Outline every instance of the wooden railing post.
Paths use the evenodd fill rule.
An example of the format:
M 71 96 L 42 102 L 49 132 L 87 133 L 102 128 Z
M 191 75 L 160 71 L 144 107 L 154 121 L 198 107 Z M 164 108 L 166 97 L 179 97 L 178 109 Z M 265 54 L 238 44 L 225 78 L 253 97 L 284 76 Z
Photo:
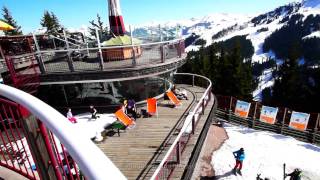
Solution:
M 318 129 L 320 118 L 320 113 L 318 113 L 317 116 L 317 118 L 313 133 L 312 142 L 313 143 L 315 143 L 316 139 L 316 134 L 317 136 Z
M 165 57 L 166 53 L 165 50 L 165 46 L 163 43 L 160 47 L 161 61 L 161 63 L 164 63 L 165 61 Z
M 195 130 L 195 115 L 193 115 L 192 118 L 192 134 L 194 134 Z
M 181 162 L 181 153 L 180 149 L 181 149 L 180 145 L 180 141 L 178 141 L 177 144 L 176 149 L 177 163 L 180 164 Z
M 203 97 L 202 104 L 202 115 L 204 115 L 205 107 L 205 99 Z
M 41 56 L 41 51 L 35 35 L 36 34 L 32 34 L 33 36 L 33 38 L 36 50 L 35 58 L 37 61 L 39 68 L 39 69 L 41 73 L 42 74 L 46 73 L 46 70 L 44 65 L 43 60 Z M 33 52 L 33 49 L 32 49 L 30 40 L 28 38 L 28 44 L 31 52 Z
M 233 110 L 229 109 L 227 114 L 227 118 L 228 122 L 231 122 L 232 111 Z
M 285 123 L 286 114 L 287 112 L 287 108 L 285 108 L 283 117 L 281 126 L 280 130 L 280 134 L 282 134 Z
M 229 112 L 232 108 L 232 104 L 233 98 L 231 95 L 229 106 Z
M 255 103 L 253 118 L 252 119 L 252 128 L 254 128 L 255 127 L 256 115 L 257 106 L 258 102 Z
M 196 85 L 194 83 L 194 81 L 195 77 L 196 76 L 192 75 L 192 86 Z

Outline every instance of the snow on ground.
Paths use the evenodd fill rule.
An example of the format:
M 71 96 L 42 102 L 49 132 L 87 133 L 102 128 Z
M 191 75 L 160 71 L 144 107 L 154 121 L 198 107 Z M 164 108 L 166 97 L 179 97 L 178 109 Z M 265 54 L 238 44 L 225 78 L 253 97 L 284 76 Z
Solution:
M 234 126 L 226 124 L 225 127 L 229 137 L 221 147 L 219 150 L 213 153 L 212 162 L 215 171 L 215 175 L 220 179 L 225 180 L 241 179 L 248 180 L 256 179 L 257 174 L 261 173 L 261 177 L 268 177 L 272 180 L 276 180 L 283 179 L 283 163 L 286 163 L 286 172 L 290 172 L 294 170 L 294 168 L 301 168 L 303 172 L 303 179 L 308 179 L 313 180 L 320 179 L 320 168 L 319 164 L 320 160 L 320 147 L 299 141 L 291 137 L 264 131 L 259 131 L 244 127 Z M 246 158 L 244 161 L 242 172 L 242 176 L 239 175 L 235 176 L 231 171 L 235 165 L 235 161 L 232 153 L 241 147 L 244 147 Z
M 104 131 L 106 127 L 110 125 L 117 120 L 117 119 L 114 114 L 98 114 L 99 118 L 95 119 L 97 120 L 92 120 L 91 118 L 91 114 L 89 113 L 83 113 L 85 114 L 80 114 L 75 116 L 76 120 L 77 118 L 77 123 L 73 124 L 74 126 L 82 132 L 86 134 L 87 134 L 88 138 L 93 138 L 95 137 L 97 132 L 100 133 Z

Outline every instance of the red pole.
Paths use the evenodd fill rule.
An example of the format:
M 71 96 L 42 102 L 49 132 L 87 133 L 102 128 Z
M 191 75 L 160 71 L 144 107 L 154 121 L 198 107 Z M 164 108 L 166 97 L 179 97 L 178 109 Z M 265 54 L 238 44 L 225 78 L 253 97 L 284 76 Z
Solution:
M 61 172 L 60 172 L 58 167 L 59 167 L 55 158 L 53 150 L 51 146 L 51 145 L 48 134 L 47 130 L 43 123 L 40 121 L 38 121 L 39 126 L 40 130 L 40 132 L 42 135 L 44 139 L 46 148 L 48 152 L 49 157 L 52 165 L 53 165 L 54 170 L 57 180 L 62 180 L 62 177 Z

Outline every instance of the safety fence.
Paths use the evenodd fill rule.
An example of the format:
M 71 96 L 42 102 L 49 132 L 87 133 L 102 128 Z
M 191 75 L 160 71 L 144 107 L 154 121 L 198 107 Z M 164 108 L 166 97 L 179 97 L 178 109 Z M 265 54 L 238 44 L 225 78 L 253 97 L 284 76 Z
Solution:
M 193 74 L 185 73 L 176 73 L 174 77 L 174 81 L 183 84 L 189 84 L 198 86 L 206 88 L 205 92 L 199 100 L 197 104 L 185 119 L 185 122 L 179 133 L 177 137 L 172 144 L 161 162 L 155 171 L 151 179 L 169 179 L 171 176 L 176 166 L 180 165 L 182 155 L 189 140 L 194 134 L 197 123 L 203 114 L 206 107 L 209 101 L 212 100 L 211 93 L 212 84 L 210 80 L 203 76 Z
M 319 129 L 320 113 L 310 113 L 309 123 L 307 125 L 306 130 L 298 130 L 293 128 L 289 126 L 290 123 L 290 119 L 292 115 L 293 111 L 292 109 L 282 107 L 278 108 L 278 112 L 274 124 L 268 123 L 261 121 L 260 117 L 261 109 L 263 105 L 258 102 L 252 102 L 251 105 L 248 116 L 247 118 L 243 118 L 236 115 L 235 112 L 237 98 L 233 97 L 227 96 L 216 95 L 218 102 L 218 108 L 216 112 L 216 116 L 221 119 L 219 121 L 223 123 L 224 121 L 241 125 L 255 129 L 269 131 L 285 135 L 291 136 L 298 139 L 302 140 L 306 142 L 312 142 L 310 143 L 320 144 L 320 134 Z
M 175 37 L 175 39 L 169 38 L 162 38 L 160 34 L 158 39 L 156 37 L 156 42 L 152 40 L 148 40 L 144 41 L 145 38 L 149 39 L 149 37 L 133 37 L 133 33 L 131 36 L 117 37 L 115 41 L 112 45 L 106 45 L 100 42 L 100 38 L 101 33 L 97 31 L 96 41 L 92 42 L 88 41 L 88 39 L 83 37 L 78 38 L 73 34 L 68 34 L 66 32 L 55 36 L 46 34 L 38 35 L 30 35 L 14 39 L 19 42 L 15 47 L 16 51 L 12 52 L 7 44 L 5 49 L 1 50 L 5 57 L 3 58 L 8 60 L 17 59 L 13 62 L 16 71 L 25 71 L 24 68 L 29 66 L 30 62 L 27 57 L 31 55 L 36 57 L 37 70 L 43 74 L 86 71 L 95 71 L 99 70 L 104 71 L 113 70 L 121 68 L 130 68 L 155 64 L 165 63 L 169 60 L 179 58 L 181 58 L 185 48 L 183 39 Z M 26 52 L 22 55 L 20 51 Z
M 125 179 L 121 172 L 113 164 L 108 158 L 91 140 L 76 129 L 75 130 L 67 119 L 51 107 L 34 97 L 17 89 L 4 85 L 0 84 L 0 118 L 0 165 L 18 173 L 29 179 L 56 179 L 60 180 L 65 179 Z

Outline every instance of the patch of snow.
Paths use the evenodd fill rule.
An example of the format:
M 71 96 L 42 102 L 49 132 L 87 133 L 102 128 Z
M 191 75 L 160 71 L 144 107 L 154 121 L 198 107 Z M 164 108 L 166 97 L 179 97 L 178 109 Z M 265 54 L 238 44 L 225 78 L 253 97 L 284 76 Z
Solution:
M 264 70 L 262 75 L 258 77 L 259 81 L 257 89 L 253 91 L 253 100 L 257 101 L 261 101 L 262 99 L 262 92 L 265 88 L 272 87 L 274 84 L 274 79 L 272 75 L 273 69 L 268 69 Z
M 320 38 L 320 31 L 315 31 L 310 34 L 302 38 L 305 39 L 312 38 L 317 37 L 315 38 Z
M 80 114 L 75 116 L 76 120 L 77 118 L 77 123 L 73 124 L 74 126 L 82 132 L 86 134 L 89 139 L 93 138 L 96 136 L 97 132 L 101 133 L 102 132 L 105 130 L 105 127 L 109 126 L 114 122 L 117 120 L 117 119 L 114 114 L 98 114 L 99 118 L 98 118 L 95 120 L 91 119 L 91 114 L 89 113 L 83 113 L 85 114 Z
M 288 173 L 292 171 L 296 168 L 302 169 L 303 173 L 302 179 L 320 179 L 320 167 L 317 165 L 320 161 L 320 147 L 307 143 L 302 142 L 290 137 L 274 133 L 263 131 L 259 131 L 244 127 L 239 127 L 226 124 L 225 128 L 228 134 L 229 139 L 222 145 L 220 149 L 213 153 L 212 159 L 212 163 L 217 177 L 222 180 L 232 180 L 241 179 L 245 180 L 256 179 L 257 174 L 261 173 L 261 177 L 267 177 L 271 180 L 276 180 L 283 179 L 283 163 L 286 163 L 286 172 Z M 243 147 L 245 152 L 246 157 L 243 164 L 242 175 L 235 176 L 231 171 L 235 165 L 235 161 L 232 153 L 241 147 Z
M 302 14 L 306 17 L 312 14 L 312 15 L 316 15 L 320 14 L 320 0 L 305 0 L 302 2 L 302 6 L 299 10 L 298 13 Z

